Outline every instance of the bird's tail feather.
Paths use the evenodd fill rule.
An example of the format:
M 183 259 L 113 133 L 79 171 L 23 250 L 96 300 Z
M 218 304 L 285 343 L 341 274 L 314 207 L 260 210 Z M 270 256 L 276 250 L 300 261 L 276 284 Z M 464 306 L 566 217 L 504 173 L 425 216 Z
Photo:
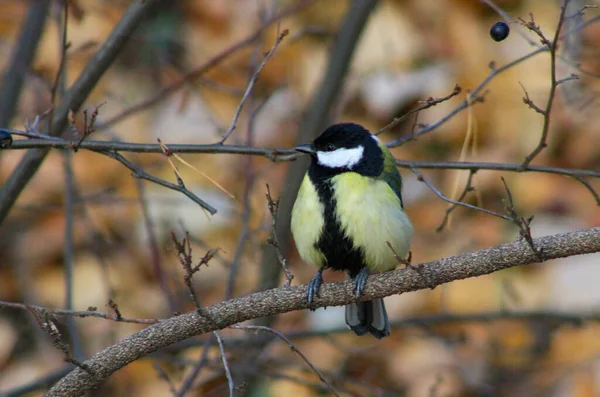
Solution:
M 390 332 L 390 326 L 386 310 L 383 299 L 376 299 L 371 301 L 351 303 L 346 306 L 346 323 L 356 334 L 360 336 L 369 332 L 378 339 L 389 336 Z

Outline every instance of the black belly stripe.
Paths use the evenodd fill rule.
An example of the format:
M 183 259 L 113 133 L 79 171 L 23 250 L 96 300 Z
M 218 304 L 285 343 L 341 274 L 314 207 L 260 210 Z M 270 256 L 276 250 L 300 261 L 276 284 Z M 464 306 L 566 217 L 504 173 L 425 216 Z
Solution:
M 315 248 L 322 252 L 327 262 L 325 267 L 335 270 L 340 270 L 347 271 L 352 278 L 356 276 L 364 266 L 364 256 L 362 250 L 355 248 L 350 238 L 346 237 L 340 223 L 335 216 L 336 200 L 333 195 L 333 189 L 329 178 L 320 178 L 309 171 L 309 176 L 316 188 L 320 200 L 324 207 L 324 224 L 320 239 L 315 244 Z

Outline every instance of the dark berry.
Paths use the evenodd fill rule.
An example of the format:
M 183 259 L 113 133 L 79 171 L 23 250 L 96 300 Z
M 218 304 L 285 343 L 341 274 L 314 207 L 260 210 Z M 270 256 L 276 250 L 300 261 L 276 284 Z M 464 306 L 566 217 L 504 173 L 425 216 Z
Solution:
M 12 143 L 12 136 L 8 132 L 0 130 L 0 149 L 3 149 L 9 147 Z
M 499 22 L 495 24 L 494 24 L 490 30 L 490 37 L 497 42 L 501 41 L 507 38 L 510 32 L 510 29 L 508 25 L 504 22 Z

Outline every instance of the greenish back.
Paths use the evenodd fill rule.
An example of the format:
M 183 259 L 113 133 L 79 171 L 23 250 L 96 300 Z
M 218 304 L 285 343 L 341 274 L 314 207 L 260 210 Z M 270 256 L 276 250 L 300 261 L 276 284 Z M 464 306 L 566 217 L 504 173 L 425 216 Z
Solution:
M 402 188 L 402 180 L 400 175 L 397 169 L 395 161 L 392 154 L 389 150 L 382 142 L 377 142 L 383 151 L 384 161 L 384 166 L 383 171 L 379 178 L 385 180 L 395 193 L 400 200 L 401 204 L 403 208 L 403 202 L 401 194 Z

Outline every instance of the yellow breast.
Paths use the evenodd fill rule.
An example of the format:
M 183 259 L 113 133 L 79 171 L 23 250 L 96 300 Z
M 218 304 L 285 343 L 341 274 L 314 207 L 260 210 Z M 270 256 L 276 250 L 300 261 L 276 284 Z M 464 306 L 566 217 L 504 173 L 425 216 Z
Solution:
M 320 251 L 315 248 L 315 244 L 319 239 L 323 229 L 324 221 L 324 208 L 320 201 L 317 193 L 307 174 L 304 178 L 300 188 L 292 211 L 291 228 L 298 252 L 304 261 L 313 266 L 322 267 L 324 263 L 324 257 Z
M 363 176 L 359 174 L 347 172 L 336 176 L 332 179 L 334 186 L 334 197 L 337 203 L 336 210 L 337 217 L 346 235 L 352 239 L 354 245 L 363 249 L 366 265 L 372 271 L 379 272 L 393 269 L 398 263 L 387 243 L 391 244 L 398 255 L 404 257 L 408 251 L 413 231 L 412 224 L 401 208 L 400 200 L 385 181 Z

